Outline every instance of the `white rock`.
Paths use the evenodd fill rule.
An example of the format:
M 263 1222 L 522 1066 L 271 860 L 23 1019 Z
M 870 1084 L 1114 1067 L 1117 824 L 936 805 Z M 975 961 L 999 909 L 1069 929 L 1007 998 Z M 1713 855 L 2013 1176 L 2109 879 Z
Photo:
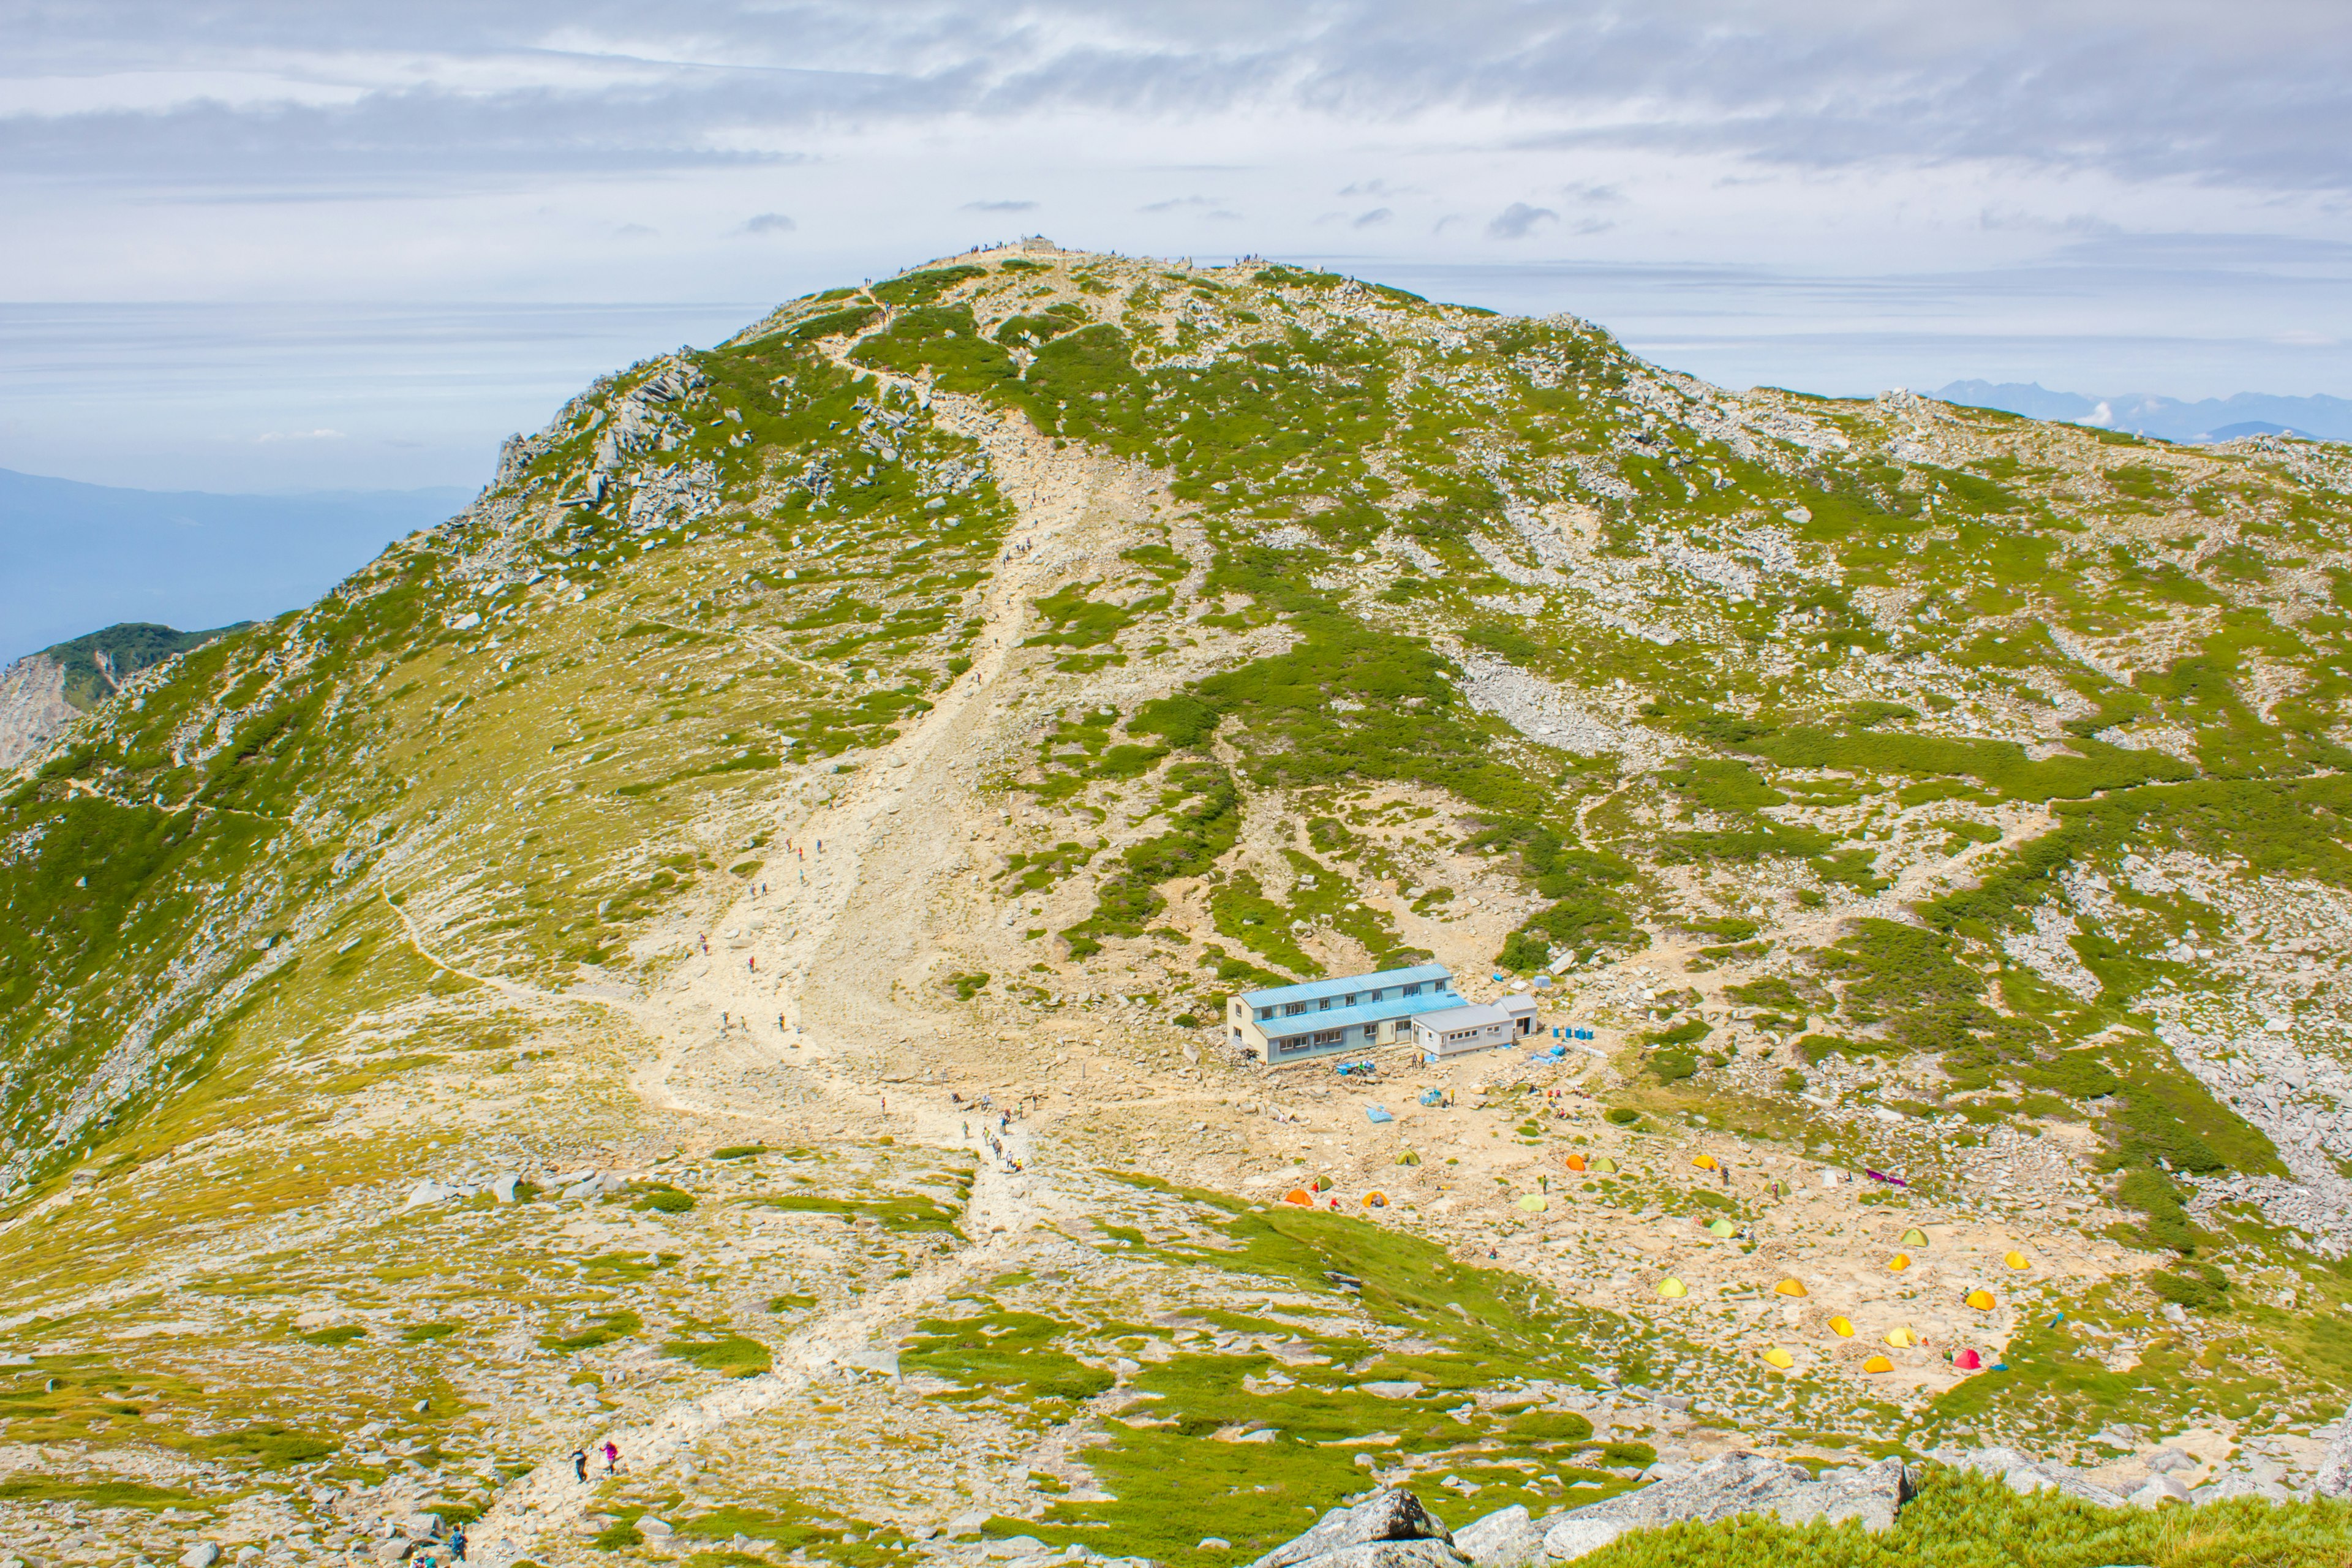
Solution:
M 490 1190 L 497 1200 L 503 1204 L 511 1204 L 517 1201 L 520 1177 L 518 1173 L 501 1173 L 491 1184 Z
M 2186 1503 L 2191 1501 L 2190 1490 L 2176 1479 L 2168 1475 L 2158 1474 L 2151 1476 L 2146 1483 L 2130 1494 L 2127 1500 L 2133 1505 L 2145 1508 L 2155 1508 L 2168 1500 Z
M 189 1548 L 177 1559 L 182 1568 L 212 1568 L 221 1556 L 220 1548 L 215 1543 L 205 1541 Z
M 1543 1537 L 1544 1551 L 1554 1560 L 1571 1561 L 1608 1545 L 1633 1525 L 1624 1521 L 1570 1517 L 1552 1523 Z
M 1541 1568 L 1546 1553 L 1545 1530 L 1532 1520 L 1524 1505 L 1516 1505 L 1486 1515 L 1454 1532 L 1454 1545 L 1480 1568 Z
M 418 1183 L 411 1192 L 404 1207 L 404 1211 L 424 1205 L 442 1202 L 455 1195 L 457 1189 L 436 1181 L 427 1180 Z
M 1202 1538 L 1195 1550 L 1211 1551 L 1228 1551 L 1232 1549 L 1232 1542 L 1223 1538 L 1210 1536 Z

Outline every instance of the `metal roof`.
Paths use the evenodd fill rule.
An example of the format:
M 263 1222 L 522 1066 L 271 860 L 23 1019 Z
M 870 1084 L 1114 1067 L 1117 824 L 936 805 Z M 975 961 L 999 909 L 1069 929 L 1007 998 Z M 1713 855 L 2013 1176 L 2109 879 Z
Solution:
M 1425 1004 L 1450 1005 L 1459 1002 L 1457 994 L 1447 992 L 1410 998 L 1391 998 L 1380 1003 L 1312 1011 L 1294 1016 L 1281 1016 L 1257 1021 L 1257 1027 L 1270 1039 L 1284 1039 L 1337 1028 L 1342 1029 L 1385 1021 L 1423 1016 L 1417 1010 Z
M 1452 1009 L 1415 1016 L 1413 1022 L 1417 1026 L 1425 1026 L 1440 1032 L 1471 1029 L 1496 1025 L 1509 1024 L 1514 1016 L 1501 1006 L 1491 1004 L 1470 1004 Z
M 1442 981 L 1451 992 L 1451 971 L 1443 965 L 1429 964 L 1353 976 L 1345 976 L 1244 994 L 1240 999 L 1253 1010 L 1302 1001 L 1316 1001 L 1419 982 Z

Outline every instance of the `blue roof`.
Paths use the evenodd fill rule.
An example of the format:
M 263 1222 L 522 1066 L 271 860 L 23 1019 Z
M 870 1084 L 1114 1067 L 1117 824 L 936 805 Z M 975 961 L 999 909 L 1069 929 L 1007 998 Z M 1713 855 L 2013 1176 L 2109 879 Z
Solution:
M 1429 964 L 1359 975 L 1339 977 L 1244 994 L 1240 1000 L 1254 1009 L 1304 1001 L 1314 1001 L 1421 982 L 1445 981 L 1450 991 L 1451 971 L 1443 965 Z

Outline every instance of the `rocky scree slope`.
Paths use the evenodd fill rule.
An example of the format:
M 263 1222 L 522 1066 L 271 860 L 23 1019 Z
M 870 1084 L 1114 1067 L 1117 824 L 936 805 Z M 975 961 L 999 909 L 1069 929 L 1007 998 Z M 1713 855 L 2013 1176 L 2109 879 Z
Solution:
M 2352 471 L 2339 448 L 2264 438 L 2193 451 L 1927 402 L 1729 394 L 1642 363 L 1588 322 L 1507 319 L 1290 268 L 1198 269 L 1026 247 L 793 301 L 719 348 L 632 366 L 508 447 L 498 482 L 449 525 L 403 542 L 315 605 L 189 651 L 71 726 L 0 800 L 0 1153 L 16 1375 L 1 1428 L 22 1532 L 155 1549 L 193 1530 L 314 1555 L 474 1513 L 488 1556 L 573 1561 L 666 1539 L 868 1564 L 947 1552 L 973 1530 L 1150 1556 L 1191 1551 L 1209 1497 L 1244 1562 L 1375 1475 L 1543 1509 L 1741 1442 L 1789 1458 L 1859 1459 L 1995 1436 L 2143 1481 L 2160 1456 L 2203 1495 L 2311 1489 L 2350 1360 L 2343 1026 L 2345 578 Z M 1347 1079 L 1237 1061 L 1214 1026 L 1233 989 L 1434 955 L 1480 996 L 1535 987 L 1575 1047 Z M 583 1487 L 562 1455 L 611 1431 L 639 1466 Z

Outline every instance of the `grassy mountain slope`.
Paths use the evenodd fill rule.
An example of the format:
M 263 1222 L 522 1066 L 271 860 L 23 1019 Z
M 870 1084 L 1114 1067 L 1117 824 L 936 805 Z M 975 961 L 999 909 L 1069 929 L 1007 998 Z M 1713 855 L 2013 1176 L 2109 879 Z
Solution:
M 2341 1403 L 2352 1147 L 2340 1019 L 2351 466 L 2337 448 L 2266 439 L 2189 450 L 1927 402 L 1729 394 L 1642 363 L 1587 322 L 1507 319 L 1292 268 L 1201 269 L 1039 249 L 990 253 L 793 302 L 715 350 L 638 364 L 574 398 L 448 526 L 402 542 L 308 610 L 227 633 L 89 716 L 0 801 L 0 1232 L 29 1362 L 0 1440 L 65 1445 L 68 1488 L 127 1475 L 221 1528 L 310 1539 L 436 1497 L 542 1563 L 642 1545 L 635 1512 L 865 1565 L 926 1555 L 911 1531 L 974 1510 L 1110 1550 L 1173 1553 L 1213 1495 L 1244 1561 L 1372 1472 L 1542 1505 L 1619 1485 L 1640 1444 L 1702 1454 L 1735 1435 L 1828 1458 L 1981 1433 L 2120 1458 L 2120 1426 L 2284 1461 Z M 1495 1058 L 1365 1087 L 1236 1062 L 1213 1026 L 1234 987 L 1433 954 L 1481 995 L 1543 979 L 1548 1019 L 1594 1036 L 1553 1064 Z M 544 1461 L 612 1422 L 645 1465 L 587 1492 Z M 1282 1434 L 1189 1490 L 1155 1481 L 1256 1426 Z M 1318 1173 L 1358 1218 L 1260 1206 Z M 1444 1420 L 1360 1387 L 1405 1380 L 1447 1401 Z M 923 1458 L 872 1473 L 850 1458 L 882 1434 Z M 2005 1369 L 1966 1378 L 1945 1357 L 1967 1345 Z

